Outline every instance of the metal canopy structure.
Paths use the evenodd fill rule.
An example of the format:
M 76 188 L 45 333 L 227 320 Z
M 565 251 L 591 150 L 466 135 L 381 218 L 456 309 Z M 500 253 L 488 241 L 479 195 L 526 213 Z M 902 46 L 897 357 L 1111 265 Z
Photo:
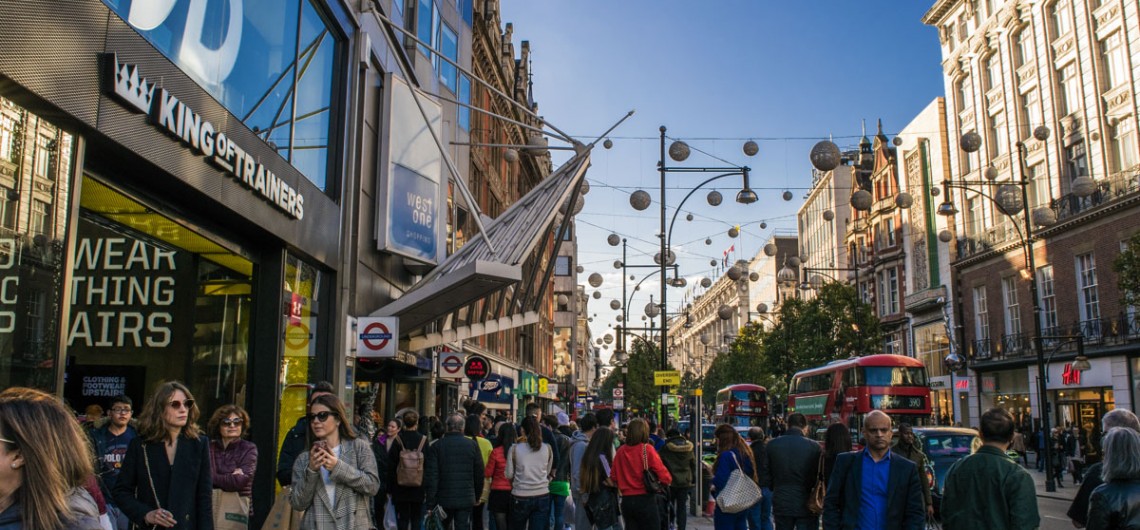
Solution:
M 574 156 L 507 209 L 503 214 L 486 225 L 485 237 L 473 238 L 400 297 L 373 312 L 370 316 L 395 316 L 400 318 L 401 350 L 414 351 L 539 322 L 539 308 L 554 269 L 563 234 L 569 227 L 589 163 L 592 145 L 576 144 Z M 551 234 L 555 234 L 553 250 L 547 254 L 543 244 Z

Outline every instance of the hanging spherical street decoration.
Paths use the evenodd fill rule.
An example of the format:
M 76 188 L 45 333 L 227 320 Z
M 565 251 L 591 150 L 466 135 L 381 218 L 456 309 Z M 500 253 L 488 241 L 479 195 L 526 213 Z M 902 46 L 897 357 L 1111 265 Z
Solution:
M 681 162 L 686 160 L 690 155 L 690 148 L 684 141 L 674 141 L 669 147 L 669 155 L 674 161 Z
M 667 254 L 667 261 L 666 265 L 670 266 L 674 264 L 676 260 L 676 254 L 670 249 Z M 661 263 L 661 253 L 659 252 L 655 254 L 654 259 L 655 264 L 660 265 Z
M 1050 131 L 1048 127 L 1044 125 L 1042 125 L 1035 128 L 1033 132 L 1034 138 L 1040 141 L 1045 141 L 1050 135 Z
M 728 320 L 732 318 L 733 314 L 733 308 L 728 305 L 723 304 L 718 307 L 717 313 L 719 318 L 723 320 Z
M 603 336 L 603 340 L 605 344 L 611 344 L 614 342 L 614 338 L 612 334 L 607 333 L 607 334 Z
M 960 146 L 962 150 L 968 153 L 973 153 L 978 151 L 982 144 L 982 137 L 975 131 L 969 131 L 960 137 Z
M 527 142 L 528 146 L 527 151 L 535 156 L 543 156 L 549 154 L 548 145 L 548 141 L 544 136 L 538 135 L 533 135 L 528 138 Z
M 519 154 L 517 150 L 508 148 L 504 150 L 503 156 L 505 160 L 509 163 L 515 163 L 519 161 Z
M 705 243 L 707 245 L 711 245 L 712 241 L 711 242 L 711 238 L 706 238 Z
M 756 272 L 751 272 L 749 275 L 749 280 L 753 282 L 757 282 L 760 278 L 759 274 Z
M 579 274 L 584 272 L 584 266 L 580 265 L 578 266 L 576 266 L 576 272 L 579 273 Z
M 649 193 L 644 190 L 636 190 L 630 197 L 630 205 L 636 210 L 643 211 L 649 207 L 652 201 Z
M 792 267 L 799 267 L 802 263 L 800 258 L 797 256 L 789 256 L 787 259 L 787 264 Z
M 569 298 L 567 295 L 563 294 L 559 294 L 557 297 L 557 301 L 558 305 L 563 306 L 567 306 L 569 303 Z
M 871 208 L 873 200 L 871 193 L 865 190 L 859 189 L 854 192 L 851 196 L 850 203 L 853 208 L 860 211 L 869 211 Z
M 762 221 L 760 224 L 760 227 L 762 230 L 767 228 L 767 226 L 768 226 L 766 222 Z
M 600 291 L 595 291 L 592 293 L 592 297 L 595 299 L 600 299 L 602 295 Z
M 607 243 L 611 246 L 618 246 L 621 242 L 621 238 L 615 233 L 611 233 L 607 238 Z
M 707 288 L 711 286 L 712 282 L 710 278 L 705 277 L 700 280 L 700 286 L 703 288 Z
M 583 179 L 581 183 L 580 195 L 584 195 L 588 194 L 591 189 L 591 186 L 588 180 Z
M 936 197 L 940 195 L 941 191 L 939 187 L 932 187 L 930 191 L 931 196 L 932 196 Z
M 603 344 L 603 339 L 600 337 L 595 340 L 595 342 L 598 346 L 599 345 Z
M 1020 213 L 1024 207 L 1024 203 L 1022 200 L 1021 190 L 1018 186 L 1011 184 L 1003 184 L 996 189 L 994 197 L 997 207 L 1003 213 L 1008 216 L 1014 216 Z
M 950 242 L 953 238 L 952 233 L 948 230 L 943 230 L 938 233 L 938 238 L 940 242 L 946 243 Z
M 676 277 L 672 282 L 672 287 L 682 288 L 687 285 L 687 279 L 683 277 Z
M 904 142 L 903 138 L 897 136 L 892 139 L 892 144 L 897 147 L 902 146 Z
M 739 236 L 739 231 L 736 227 L 732 227 L 728 230 L 727 235 L 731 238 L 735 238 Z
M 834 212 L 831 210 L 825 210 L 822 215 L 823 219 L 827 222 L 831 222 L 834 218 Z
M 1032 212 L 1032 221 L 1035 226 L 1044 228 L 1056 224 L 1057 220 L 1057 214 L 1053 209 L 1046 206 L 1043 206 L 1036 209 Z
M 913 197 L 907 192 L 900 192 L 895 199 L 896 206 L 902 209 L 906 209 L 910 208 L 913 204 Z
M 814 168 L 820 171 L 830 171 L 839 166 L 841 153 L 837 145 L 830 141 L 825 140 L 817 143 L 812 147 L 809 157 Z
M 766 314 L 768 311 L 768 305 L 762 302 L 758 303 L 756 307 L 756 311 L 761 314 Z
M 738 280 L 743 276 L 743 272 L 738 266 L 734 265 L 734 266 L 730 267 L 726 273 L 729 278 L 734 281 Z
M 694 219 L 694 215 L 692 213 L 688 213 L 686 216 L 686 220 L 688 221 L 692 221 Z
M 622 261 L 620 260 L 615 260 L 613 264 L 613 265 L 615 269 L 619 269 L 623 267 L 624 265 Z
M 660 312 L 660 308 L 653 302 L 648 302 L 644 309 L 645 315 L 651 318 L 655 318 Z
M 610 304 L 609 304 L 612 310 L 616 310 L 620 309 L 621 305 L 621 302 L 615 299 L 611 300 Z
M 743 145 L 743 151 L 746 156 L 755 156 L 758 152 L 758 143 L 752 140 L 747 140 Z
M 719 191 L 713 190 L 707 194 L 707 201 L 709 205 L 714 206 L 718 206 L 722 203 L 723 199 L 722 195 Z
M 996 180 L 999 174 L 997 168 L 991 165 L 985 169 L 983 174 L 984 178 L 990 181 Z
M 636 279 L 634 275 L 631 274 L 629 277 L 630 282 L 631 281 L 634 281 Z
M 595 287 L 599 287 L 603 282 L 603 276 L 599 273 L 595 272 L 590 274 L 588 278 L 588 282 L 590 286 Z
M 1071 191 L 1075 196 L 1083 198 L 1091 196 L 1097 190 L 1097 184 L 1090 176 L 1079 176 L 1071 181 Z
M 782 196 L 783 200 L 787 201 L 791 201 L 792 200 L 794 196 L 792 192 L 787 190 L 783 192 Z
M 611 139 L 607 138 L 603 141 L 603 147 L 607 150 L 612 148 L 613 146 L 613 142 Z
M 618 322 L 622 322 L 624 319 L 622 314 L 618 314 L 617 316 L 616 314 L 616 321 Z
M 778 248 L 774 243 L 768 243 L 763 246 L 763 251 L 766 256 L 771 257 L 776 255 Z

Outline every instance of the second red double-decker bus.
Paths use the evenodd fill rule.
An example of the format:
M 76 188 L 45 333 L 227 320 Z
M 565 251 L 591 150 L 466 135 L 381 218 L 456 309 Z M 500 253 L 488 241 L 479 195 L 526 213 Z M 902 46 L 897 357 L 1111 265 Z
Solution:
M 728 424 L 741 430 L 754 426 L 767 428 L 768 414 L 767 392 L 765 387 L 752 384 L 736 384 L 727 386 L 718 391 L 716 397 L 716 417 L 718 422 Z
M 884 354 L 877 354 L 829 363 L 824 366 L 798 372 L 792 377 L 788 403 L 789 411 L 803 413 L 809 422 L 809 436 L 835 422 L 842 422 L 854 431 L 861 430 L 863 417 L 872 410 L 883 410 L 897 422 L 906 422 L 912 425 L 923 425 L 929 422 L 931 411 L 931 398 L 925 367 L 921 361 L 907 356 Z

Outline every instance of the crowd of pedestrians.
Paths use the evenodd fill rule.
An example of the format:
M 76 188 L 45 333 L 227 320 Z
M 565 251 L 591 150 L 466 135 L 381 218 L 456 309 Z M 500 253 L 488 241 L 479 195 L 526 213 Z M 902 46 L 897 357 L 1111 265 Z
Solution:
M 351 415 L 328 383 L 314 385 L 304 414 L 284 436 L 275 475 L 283 489 L 268 518 L 273 528 L 376 530 L 687 530 L 690 505 L 704 507 L 716 530 L 923 529 L 935 516 L 927 458 L 913 428 L 875 410 L 863 418 L 856 451 L 849 426 L 837 423 L 826 428 L 822 444 L 809 437 L 807 418 L 795 412 L 780 420 L 780 434 L 755 426 L 743 436 L 732 426 L 720 425 L 714 430 L 716 457 L 703 464 L 693 442 L 673 424 L 663 428 L 638 417 L 619 429 L 610 410 L 583 414 L 573 422 L 565 414 L 547 415 L 531 404 L 517 424 L 472 401 L 441 420 L 407 409 L 385 423 L 360 422 L 360 414 Z M 239 405 L 217 407 L 201 431 L 202 414 L 186 385 L 167 381 L 146 400 L 136 418 L 133 400 L 123 395 L 112 399 L 103 419 L 81 424 L 58 398 L 35 390 L 14 387 L 0 392 L 0 529 L 124 530 L 129 528 L 246 529 L 253 514 L 251 496 L 259 449 L 247 439 L 251 418 Z M 941 527 L 952 530 L 1037 528 L 1041 521 L 1027 453 L 1052 443 L 1054 471 L 1066 471 L 1079 489 L 1068 513 L 1075 527 L 1096 530 L 1140 527 L 1140 419 L 1125 409 L 1109 411 L 1095 429 L 1105 436 L 1083 441 L 1081 429 L 1054 429 L 1048 436 L 1023 433 L 1010 413 L 997 407 L 982 414 L 977 447 L 948 468 L 941 492 Z M 693 491 L 700 472 L 707 478 L 708 492 Z M 1095 451 L 1100 458 L 1086 468 L 1084 457 Z

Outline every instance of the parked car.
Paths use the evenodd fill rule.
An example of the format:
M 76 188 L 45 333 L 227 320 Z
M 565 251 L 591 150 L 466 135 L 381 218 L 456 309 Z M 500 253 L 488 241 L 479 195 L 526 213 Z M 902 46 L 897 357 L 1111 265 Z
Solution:
M 917 442 L 922 447 L 927 459 L 927 467 L 925 471 L 931 483 L 932 502 L 936 519 L 940 520 L 940 509 L 942 498 L 942 491 L 946 475 L 950 467 L 959 460 L 971 454 L 971 450 L 979 433 L 973 429 L 952 427 L 913 427 Z

